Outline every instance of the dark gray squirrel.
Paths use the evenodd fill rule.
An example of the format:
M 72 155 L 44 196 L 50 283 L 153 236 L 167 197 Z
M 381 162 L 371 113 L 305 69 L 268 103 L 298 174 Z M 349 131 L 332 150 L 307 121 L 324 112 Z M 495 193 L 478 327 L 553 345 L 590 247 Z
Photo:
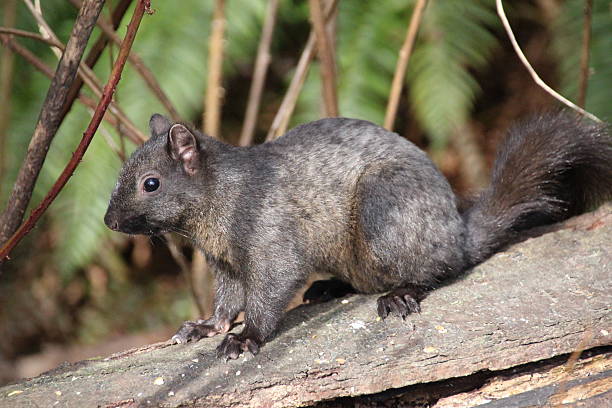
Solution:
M 490 185 L 462 211 L 458 207 L 458 201 L 449 184 L 425 153 L 406 139 L 367 121 L 343 118 L 328 118 L 301 125 L 274 141 L 249 147 L 233 147 L 155 113 L 149 121 L 151 136 L 123 165 L 104 220 L 112 230 L 148 236 L 172 231 L 189 238 L 202 250 L 216 278 L 214 315 L 210 319 L 185 322 L 173 338 L 178 344 L 228 332 L 240 310 L 245 312 L 244 328 L 240 334 L 227 334 L 217 349 L 218 356 L 235 360 L 244 350 L 255 354 L 276 329 L 290 300 L 313 272 L 329 273 L 361 293 L 386 293 L 377 300 L 377 313 L 384 319 L 390 314 L 404 318 L 410 313 L 418 312 L 423 294 L 445 280 L 452 279 L 498 251 L 524 229 L 559 221 L 584 211 L 612 197 L 612 140 L 606 126 L 588 122 L 566 112 L 540 114 L 511 128 L 500 147 L 493 167 Z

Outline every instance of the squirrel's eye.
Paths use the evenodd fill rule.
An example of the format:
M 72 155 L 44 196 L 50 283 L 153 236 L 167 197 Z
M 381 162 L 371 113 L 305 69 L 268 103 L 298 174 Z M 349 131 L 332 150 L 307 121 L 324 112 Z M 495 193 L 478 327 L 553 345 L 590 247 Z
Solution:
M 158 189 L 160 185 L 160 182 L 158 178 L 156 178 L 150 177 L 145 180 L 143 185 L 146 192 L 152 192 Z

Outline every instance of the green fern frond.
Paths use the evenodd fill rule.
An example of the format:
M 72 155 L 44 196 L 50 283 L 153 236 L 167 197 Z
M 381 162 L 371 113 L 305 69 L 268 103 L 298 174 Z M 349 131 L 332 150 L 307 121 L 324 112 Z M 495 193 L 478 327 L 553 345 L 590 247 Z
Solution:
M 496 21 L 491 2 L 480 1 L 460 2 L 448 0 L 430 3 L 424 16 L 420 33 L 419 42 L 411 59 L 407 76 L 412 107 L 421 125 L 431 135 L 434 149 L 443 147 L 453 128 L 462 124 L 467 118 L 479 90 L 479 86 L 470 72 L 470 68 L 483 68 L 489 59 L 496 41 L 489 29 Z

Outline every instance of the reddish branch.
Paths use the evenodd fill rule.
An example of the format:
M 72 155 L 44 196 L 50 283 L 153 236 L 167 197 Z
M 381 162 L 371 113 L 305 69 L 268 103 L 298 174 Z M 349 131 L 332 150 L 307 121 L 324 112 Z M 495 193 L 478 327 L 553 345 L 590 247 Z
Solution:
M 65 185 L 82 159 L 110 103 L 123 69 L 144 13 L 150 9 L 150 0 L 139 0 L 129 25 L 117 59 L 114 65 L 108 81 L 88 127 L 83 135 L 82 139 L 68 164 L 51 189 L 37 208 L 33 210 L 27 221 L 23 224 L 0 250 L 0 260 L 7 258 L 10 252 L 17 244 L 34 226 L 38 220 L 54 200 Z M 70 40 L 67 49 L 70 45 Z
M 18 174 L 6 207 L 0 218 L 0 243 L 4 244 L 7 238 L 13 234 L 21 222 L 31 197 L 34 186 L 52 140 L 61 122 L 60 112 L 66 99 L 69 86 L 74 82 L 78 67 L 89 38 L 104 4 L 104 0 L 90 0 L 83 6 L 78 15 L 67 45 L 59 63 L 40 113 L 36 127 L 28 148 L 26 156 Z

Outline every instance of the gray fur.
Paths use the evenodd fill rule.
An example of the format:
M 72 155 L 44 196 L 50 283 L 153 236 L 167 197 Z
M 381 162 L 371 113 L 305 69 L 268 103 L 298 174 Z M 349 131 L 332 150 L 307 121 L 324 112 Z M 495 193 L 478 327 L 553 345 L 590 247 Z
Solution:
M 113 229 L 132 234 L 155 234 L 172 230 L 191 239 L 203 250 L 217 278 L 215 316 L 207 321 L 191 322 L 177 333 L 179 341 L 225 332 L 240 310 L 245 310 L 245 329 L 239 336 L 228 335 L 219 348 L 220 355 L 235 359 L 242 350 L 255 351 L 274 331 L 290 299 L 312 272 L 327 272 L 348 283 L 362 293 L 377 293 L 413 287 L 428 288 L 443 280 L 457 275 L 507 242 L 517 224 L 516 219 L 529 218 L 524 211 L 518 216 L 499 203 L 507 198 L 488 189 L 467 214 L 460 214 L 455 197 L 448 183 L 425 154 L 409 141 L 366 121 L 342 118 L 325 119 L 298 126 L 273 142 L 245 148 L 233 147 L 191 130 L 197 141 L 197 162 L 189 168 L 168 135 L 172 124 L 160 115 L 153 115 L 150 124 L 152 137 L 131 156 L 122 169 L 104 221 Z M 404 306 L 398 296 L 414 303 L 410 290 L 392 293 L 379 301 L 379 312 Z M 153 193 L 143 192 L 142 182 L 152 175 L 160 179 L 161 187 Z M 521 180 L 501 182 L 494 177 L 494 185 L 505 191 L 521 190 Z M 548 154 L 538 148 L 533 167 Z M 183 334 L 194 326 L 198 326 L 197 336 Z M 501 161 L 501 173 L 515 171 Z M 506 148 L 503 155 L 527 142 L 521 140 L 518 146 Z M 509 206 L 516 209 L 523 205 L 517 201 Z M 533 201 L 534 191 L 524 193 Z M 610 163 L 599 166 L 610 171 Z M 561 120 L 553 117 L 546 120 L 554 122 Z M 541 177 L 536 183 L 547 183 Z

